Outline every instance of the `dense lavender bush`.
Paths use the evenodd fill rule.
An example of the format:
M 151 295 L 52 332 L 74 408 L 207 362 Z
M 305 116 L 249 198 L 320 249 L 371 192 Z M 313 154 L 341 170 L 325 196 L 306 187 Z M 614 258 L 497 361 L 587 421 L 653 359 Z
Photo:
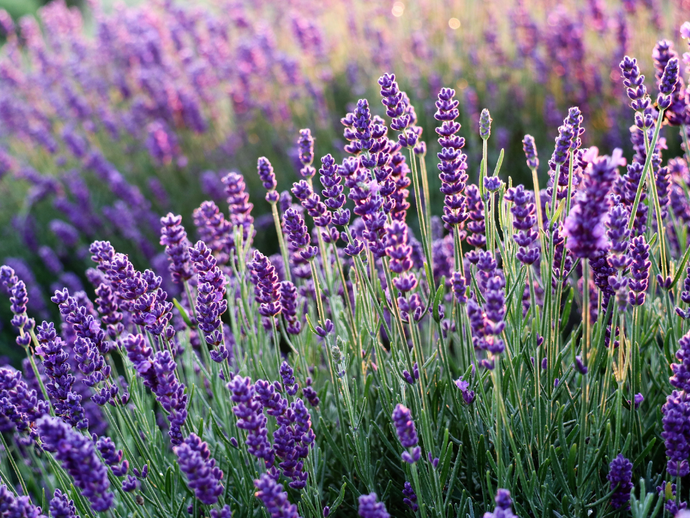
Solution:
M 276 252 L 271 217 L 258 218 L 289 184 L 289 174 L 277 174 L 278 187 L 263 196 L 261 176 L 252 174 L 258 155 L 279 173 L 302 168 L 305 179 L 316 174 L 312 139 L 318 140 L 322 156 L 330 151 L 339 163 L 344 151 L 337 121 L 363 95 L 374 96 L 381 72 L 395 69 L 406 97 L 393 96 L 388 111 L 415 109 L 395 119 L 394 130 L 401 122 L 433 134 L 436 106 L 430 102 L 444 84 L 454 85 L 456 118 L 467 128 L 465 152 L 476 161 L 484 146 L 494 161 L 502 148 L 508 161 L 517 159 L 523 134 L 528 130 L 542 147 L 573 104 L 591 123 L 584 143 L 624 147 L 629 122 L 617 67 L 625 52 L 645 57 L 646 70 L 654 64 L 657 83 L 670 87 L 662 72 L 670 62 L 683 69 L 672 41 L 661 40 L 651 56 L 646 41 L 672 33 L 671 26 L 687 9 L 687 0 L 638 2 L 613 0 L 583 2 L 514 1 L 498 6 L 473 0 L 458 12 L 451 5 L 427 0 L 411 3 L 368 2 L 351 9 L 350 2 L 302 0 L 296 3 L 224 0 L 214 5 L 188 6 L 181 2 L 150 2 L 110 10 L 108 1 L 85 2 L 84 15 L 58 0 L 16 23 L 2 10 L 4 44 L 0 54 L 0 185 L 3 191 L 0 225 L 6 230 L 0 243 L 0 256 L 24 260 L 35 282 L 24 281 L 43 296 L 32 297 L 32 304 L 42 306 L 56 288 L 84 289 L 89 243 L 96 238 L 109 240 L 138 266 L 163 274 L 165 259 L 156 247 L 158 216 L 172 210 L 187 220 L 206 198 L 220 205 L 224 198 L 221 180 L 230 168 L 243 172 L 256 209 L 256 244 L 267 252 Z M 684 124 L 684 81 L 663 99 L 669 124 Z M 433 174 L 428 195 L 432 204 L 442 200 Z M 298 129 L 309 126 L 300 139 L 312 147 L 296 146 Z M 444 147 L 428 141 L 429 147 L 429 157 Z M 492 107 L 492 114 L 479 115 L 481 103 Z M 203 235 L 189 228 L 192 243 Z M 166 277 L 166 291 L 178 294 Z M 660 179 L 659 196 L 664 200 L 664 181 Z M 521 180 L 528 170 L 511 171 Z M 394 207 L 396 215 L 405 210 L 403 203 Z
M 14 343 L 2 348 L 25 353 L 22 369 L 0 366 L 0 516 L 8 516 L 244 516 L 299 517 L 356 516 L 375 518 L 412 514 L 425 517 L 602 516 L 673 516 L 687 507 L 690 466 L 690 279 L 688 155 L 668 157 L 666 141 L 679 140 L 687 151 L 689 100 L 676 54 L 663 40 L 654 50 L 656 84 L 645 80 L 640 63 L 626 55 L 620 62 L 621 88 L 633 109 L 626 112 L 634 154 L 583 143 L 589 110 L 572 107 L 558 129 L 545 187 L 539 188 L 537 143 L 528 135 L 521 139 L 533 184 L 525 186 L 502 174 L 504 153 L 494 161 L 487 144 L 500 134 L 488 109 L 476 114 L 476 128 L 461 125 L 458 90 L 439 87 L 434 105 L 439 151 L 428 151 L 413 103 L 393 73 L 378 78 L 381 105 L 361 99 L 343 119 L 343 160 L 323 152 L 309 129 L 299 131 L 297 169 L 292 178 L 263 157 L 254 163 L 265 193 L 252 197 L 241 174 L 208 175 L 217 199 L 204 202 L 189 218 L 164 210 L 156 222 L 160 246 L 130 235 L 152 268 L 143 267 L 111 241 L 98 240 L 100 229 L 57 221 L 50 226 L 64 245 L 73 247 L 90 232 L 84 285 L 60 275 L 60 256 L 44 249 L 40 256 L 57 277 L 50 307 L 25 263 L 15 258 L 0 268 L 0 281 L 8 297 Z M 181 100 L 179 114 L 147 121 L 145 144 L 161 165 L 180 160 L 176 118 L 203 134 L 206 120 Z M 163 43 L 173 47 L 204 19 L 195 47 L 225 40 L 222 29 L 200 9 L 188 20 L 171 3 L 160 9 L 187 21 Z M 101 157 L 89 157 L 144 212 L 129 215 L 136 221 L 153 217 L 154 208 Z M 262 222 L 252 214 L 252 200 L 267 200 L 276 237 L 275 250 L 258 250 Z M 299 41 L 318 59 L 324 58 L 323 40 L 309 21 L 291 19 Z M 149 44 L 133 50 L 163 70 L 166 62 L 153 33 L 132 40 Z M 48 74 L 52 66 L 30 23 L 24 23 L 29 51 Z M 52 6 L 55 28 L 74 28 L 76 14 Z M 442 203 L 433 203 L 430 165 L 437 164 Z M 66 90 L 75 117 L 86 117 L 89 108 Z M 464 152 L 476 132 L 483 145 L 478 160 Z M 117 37 L 117 25 L 101 24 L 98 41 Z M 49 132 L 33 134 L 47 149 L 61 145 Z M 573 70 L 571 87 L 577 92 L 589 79 Z M 113 208 L 116 221 L 128 223 L 125 205 Z M 575 23 L 554 15 L 549 22 L 562 29 Z M 563 44 L 578 56 L 584 49 L 576 41 Z M 548 50 L 563 61 L 555 35 Z M 89 54 L 76 38 L 69 52 Z M 279 182 L 294 181 L 291 191 L 278 192 Z M 245 26 L 240 8 L 232 13 L 237 26 Z M 70 146 L 78 156 L 81 140 L 73 134 Z M 40 183 L 60 195 L 60 184 Z M 189 239 L 190 219 L 200 239 Z M 690 41 L 690 22 L 680 33 Z

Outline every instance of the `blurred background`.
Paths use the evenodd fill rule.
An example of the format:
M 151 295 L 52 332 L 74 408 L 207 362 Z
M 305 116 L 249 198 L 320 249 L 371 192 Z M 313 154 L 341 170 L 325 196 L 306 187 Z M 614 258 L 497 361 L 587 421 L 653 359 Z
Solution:
M 0 0 L 0 171 L 0 263 L 10 264 L 29 286 L 30 314 L 39 320 L 57 315 L 49 298 L 56 287 L 92 291 L 84 271 L 91 265 L 87 248 L 94 239 L 110 240 L 119 251 L 128 253 L 138 268 L 151 267 L 166 278 L 167 261 L 158 242 L 160 216 L 170 211 L 182 215 L 191 241 L 196 240 L 192 211 L 208 198 L 226 210 L 222 176 L 231 169 L 245 175 L 258 228 L 256 246 L 269 254 L 275 251 L 275 231 L 255 168 L 258 156 L 267 156 L 275 167 L 281 191 L 298 179 L 296 140 L 300 128 L 310 128 L 316 139 L 316 167 L 325 153 L 344 158 L 341 119 L 360 98 L 368 98 L 374 114 L 384 115 L 376 80 L 385 72 L 394 73 L 411 100 L 430 149 L 426 157 L 433 192 L 437 193 L 434 100 L 443 85 L 456 89 L 472 181 L 476 181 L 481 151 L 477 119 L 482 108 L 489 108 L 494 121 L 489 150 L 491 165 L 504 148 L 503 176 L 511 175 L 514 182 L 529 181 L 521 144 L 525 132 L 535 136 L 545 177 L 557 130 L 571 105 L 580 106 L 585 118 L 584 146 L 596 144 L 604 153 L 621 146 L 629 154 L 629 126 L 633 123 L 617 65 L 626 53 L 639 59 L 652 97 L 656 98 L 654 48 L 661 39 L 661 53 L 686 52 L 677 30 L 690 15 L 690 0 L 397 0 L 213 0 L 190 3 L 176 0 L 55 2 L 44 5 L 37 0 Z M 9 324 L 0 333 L 0 354 L 16 355 Z M 677 127 L 663 129 L 671 157 L 680 149 Z M 9 302 L 0 299 L 0 323 L 9 322 Z

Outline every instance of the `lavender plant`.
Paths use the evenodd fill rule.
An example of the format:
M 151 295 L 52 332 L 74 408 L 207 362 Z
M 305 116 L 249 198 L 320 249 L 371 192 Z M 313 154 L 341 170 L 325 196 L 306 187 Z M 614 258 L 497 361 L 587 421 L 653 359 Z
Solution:
M 243 177 L 235 172 L 224 176 L 228 215 L 214 202 L 204 203 L 192 216 L 200 239 L 192 245 L 181 216 L 171 213 L 159 219 L 160 245 L 169 271 L 143 270 L 109 241 L 90 244 L 89 291 L 59 287 L 51 297 L 61 321 L 48 322 L 32 304 L 31 280 L 20 267 L 2 266 L 0 278 L 8 293 L 17 345 L 27 356 L 21 371 L 0 366 L 0 515 L 5 516 L 160 516 L 383 517 L 409 514 L 422 517 L 603 516 L 670 517 L 687 507 L 690 460 L 690 308 L 690 253 L 684 206 L 690 202 L 686 156 L 663 157 L 662 128 L 676 124 L 684 98 L 676 94 L 681 73 L 678 59 L 661 43 L 655 52 L 659 97 L 653 105 L 637 60 L 625 56 L 620 67 L 631 108 L 633 155 L 629 163 L 619 148 L 604 156 L 595 146 L 582 147 L 587 115 L 574 106 L 558 129 L 545 190 L 539 189 L 537 145 L 529 135 L 522 140 L 533 185 L 515 185 L 484 150 L 478 165 L 462 150 L 475 131 L 463 128 L 454 89 L 441 88 L 435 102 L 440 151 L 428 158 L 413 105 L 391 73 L 380 77 L 381 117 L 365 98 L 343 119 L 346 159 L 324 153 L 317 183 L 314 162 L 320 148 L 309 130 L 299 131 L 299 171 L 290 194 L 277 193 L 280 172 L 265 158 L 258 159 L 258 175 L 267 192 L 280 253 L 266 255 L 256 246 L 257 224 Z M 155 126 L 151 144 L 163 163 L 176 145 L 165 126 Z M 441 210 L 432 204 L 430 170 L 437 163 L 443 203 Z M 488 144 L 493 119 L 486 109 L 477 116 L 479 139 Z M 686 151 L 688 130 L 679 124 Z

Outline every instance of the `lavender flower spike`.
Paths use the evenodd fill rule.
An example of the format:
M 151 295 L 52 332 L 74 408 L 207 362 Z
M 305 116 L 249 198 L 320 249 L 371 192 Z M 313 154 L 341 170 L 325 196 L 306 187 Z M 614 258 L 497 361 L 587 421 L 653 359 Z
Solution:
M 391 518 L 385 506 L 382 502 L 378 502 L 376 493 L 372 493 L 368 495 L 361 495 L 359 498 L 359 506 L 358 513 L 361 518 Z
M 276 203 L 279 199 L 280 195 L 276 190 L 277 184 L 275 174 L 272 166 L 268 159 L 264 157 L 260 157 L 258 160 L 257 169 L 259 177 L 261 180 L 265 189 L 267 189 L 266 200 L 271 203 Z
M 402 456 L 403 460 L 411 464 L 415 463 L 421 457 L 421 449 L 418 445 L 418 438 L 414 421 L 412 420 L 410 410 L 401 404 L 398 404 L 395 408 L 392 417 L 398 437 L 402 445 L 411 450 L 403 452 Z
M 40 438 L 44 449 L 51 452 L 73 479 L 75 484 L 90 502 L 92 507 L 95 511 L 102 512 L 106 511 L 112 507 L 114 497 L 113 493 L 109 491 L 110 485 L 107 474 L 107 470 L 96 454 L 93 442 L 87 437 L 74 430 L 67 424 L 56 418 L 45 416 L 37 422 Z
M 283 486 L 276 481 L 267 473 L 263 473 L 258 480 L 254 480 L 254 484 L 257 489 L 255 496 L 261 500 L 271 518 L 299 518 L 297 507 L 289 502 L 287 492 L 283 491 Z
M 616 509 L 623 507 L 626 509 L 630 508 L 629 503 L 631 490 L 633 489 L 633 485 L 631 481 L 632 477 L 632 463 L 620 453 L 610 464 L 610 470 L 607 477 L 611 485 L 611 489 L 615 490 L 611 498 L 611 505 Z
M 207 505 L 214 505 L 224 490 L 223 486 L 220 482 L 223 477 L 223 473 L 216 465 L 215 459 L 210 459 L 210 453 L 207 443 L 203 442 L 198 436 L 192 433 L 185 439 L 183 443 L 175 447 L 174 450 L 178 458 L 180 469 L 187 477 L 189 488 L 194 490 L 195 496 L 203 503 Z
M 536 146 L 534 138 L 530 135 L 525 135 L 523 141 L 523 148 L 526 158 L 527 165 L 531 169 L 538 169 L 539 163 Z

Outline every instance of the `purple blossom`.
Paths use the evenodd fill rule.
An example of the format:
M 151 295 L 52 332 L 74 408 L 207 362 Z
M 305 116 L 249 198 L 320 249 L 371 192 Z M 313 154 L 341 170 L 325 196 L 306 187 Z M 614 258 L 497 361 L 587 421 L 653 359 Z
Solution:
M 229 221 L 225 220 L 224 215 L 213 201 L 204 201 L 193 213 L 194 224 L 197 228 L 198 238 L 206 244 L 216 258 L 218 264 L 223 264 L 227 262 L 228 258 L 228 246 L 232 240 L 232 227 Z
M 517 232 L 513 237 L 514 241 L 518 244 L 519 248 L 517 255 L 518 260 L 524 264 L 529 265 L 533 264 L 539 260 L 540 254 L 540 250 L 538 246 L 533 246 L 538 238 L 538 231 L 533 229 L 536 222 L 536 207 L 534 201 L 534 195 L 531 191 L 527 191 L 522 184 L 516 187 L 509 189 L 505 196 L 506 200 L 513 202 L 513 205 L 510 210 L 514 217 L 513 225 Z
M 461 377 L 457 380 L 455 380 L 455 384 L 460 390 L 462 394 L 463 399 L 467 405 L 472 404 L 475 398 L 475 392 L 469 389 L 470 383 L 466 381 Z
M 666 454 L 668 458 L 667 471 L 673 477 L 684 477 L 690 473 L 690 466 L 688 462 L 690 455 L 690 402 L 685 391 L 678 392 L 674 390 L 667 398 L 666 402 L 662 407 L 662 419 L 663 431 L 661 435 L 665 442 Z
M 272 166 L 268 159 L 264 157 L 259 157 L 257 168 L 258 175 L 265 189 L 269 191 L 266 196 L 267 201 L 272 202 L 278 201 L 279 194 L 275 191 L 277 184 L 275 174 Z
M 96 454 L 94 445 L 90 438 L 84 436 L 59 419 L 47 416 L 43 416 L 37 423 L 38 428 L 43 448 L 52 453 L 56 459 L 73 479 L 76 486 L 82 491 L 82 495 L 89 500 L 94 511 L 103 512 L 111 508 L 113 504 L 114 495 L 109 491 L 110 485 L 107 475 L 107 469 L 101 462 Z
M 632 463 L 621 454 L 620 454 L 610 462 L 608 478 L 611 488 L 614 492 L 611 498 L 611 505 L 616 509 L 622 508 L 629 509 L 630 494 L 633 488 L 632 479 Z
M 409 482 L 405 481 L 402 493 L 404 497 L 403 502 L 406 505 L 411 509 L 413 513 L 416 513 L 419 507 L 417 503 L 417 496 Z
M 496 506 L 493 512 L 486 512 L 483 516 L 483 518 L 517 518 L 515 514 L 512 511 L 512 499 L 508 490 L 504 489 L 498 489 L 495 499 Z
M 302 328 L 301 323 L 298 319 L 297 314 L 297 290 L 294 284 L 289 281 L 282 281 L 279 288 L 280 296 L 281 312 L 287 324 L 286 328 L 285 328 L 288 334 L 296 335 L 300 333 Z
M 436 103 L 437 111 L 433 117 L 442 122 L 441 127 L 435 129 L 439 137 L 439 143 L 442 148 L 438 156 L 440 160 L 438 167 L 440 171 L 440 178 L 442 183 L 441 191 L 445 195 L 443 220 L 447 229 L 460 225 L 467 219 L 464 191 L 468 176 L 466 172 L 467 168 L 466 156 L 461 150 L 465 144 L 465 139 L 454 135 L 460 130 L 460 124 L 454 121 L 460 115 L 457 107 L 459 102 L 454 100 L 455 90 L 444 88 L 438 93 L 438 99 Z
M 250 272 L 252 282 L 255 286 L 255 296 L 256 300 L 259 304 L 259 313 L 265 317 L 272 317 L 281 313 L 280 296 L 280 283 L 274 267 L 270 262 L 267 257 L 255 249 L 252 261 L 247 265 Z
M 299 250 L 299 254 L 301 258 L 308 261 L 314 258 L 317 253 L 317 248 L 310 245 L 310 237 L 305 223 L 303 217 L 293 208 L 289 208 L 284 215 L 284 223 L 288 241 L 294 249 Z
M 403 452 L 402 456 L 403 460 L 411 464 L 419 460 L 422 451 L 418 445 L 418 439 L 415 424 L 411 417 L 410 410 L 401 404 L 397 404 L 394 410 L 392 417 L 398 437 L 401 443 L 408 451 Z
M 631 278 L 629 282 L 629 303 L 634 306 L 638 306 L 644 304 L 646 293 L 649 283 L 649 276 L 651 265 L 651 261 L 649 261 L 649 245 L 647 244 L 644 235 L 631 239 L 630 255 L 632 259 L 630 266 Z
M 296 505 L 290 503 L 288 499 L 288 494 L 284 491 L 283 486 L 276 481 L 267 473 L 263 473 L 260 478 L 254 481 L 254 484 L 257 489 L 255 496 L 261 500 L 271 518 L 299 518 Z
M 45 387 L 57 415 L 71 425 L 83 430 L 88 427 L 88 422 L 81 402 L 83 397 L 72 389 L 76 379 L 70 371 L 69 358 L 65 342 L 57 335 L 53 323 L 44 322 L 37 329 L 36 337 L 39 344 L 36 353 L 41 356 L 47 379 Z
M 605 156 L 596 158 L 589 166 L 584 188 L 576 193 L 572 209 L 565 222 L 564 229 L 565 235 L 569 238 L 566 244 L 568 248 L 576 257 L 585 258 L 591 258 L 596 251 L 606 249 L 608 245 L 605 233 L 604 218 L 609 206 L 608 194 L 615 179 L 619 163 L 620 151 L 616 150 L 611 158 Z
M 54 518 L 77 518 L 76 509 L 73 501 L 64 493 L 59 488 L 55 488 L 53 497 L 50 502 L 49 508 L 51 517 Z
M 242 230 L 242 238 L 246 241 L 249 237 L 249 230 L 254 222 L 251 212 L 253 206 L 249 201 L 249 195 L 246 191 L 246 186 L 243 177 L 239 174 L 235 172 L 230 172 L 221 179 L 225 185 L 225 189 L 229 211 L 229 218 L 230 222 L 233 227 L 240 227 Z
M 169 269 L 174 283 L 181 283 L 189 280 L 192 276 L 189 265 L 189 256 L 188 249 L 190 245 L 184 228 L 181 223 L 182 221 L 182 216 L 169 214 L 161 219 L 161 235 L 160 244 L 166 246 L 165 250 L 170 262 Z
M 181 444 L 175 446 L 174 451 L 177 456 L 180 469 L 186 476 L 188 487 L 193 490 L 196 498 L 206 505 L 214 505 L 224 490 L 221 481 L 224 473 L 216 466 L 216 460 L 210 458 L 210 453 L 207 443 L 192 432 Z
M 48 414 L 49 410 L 46 402 L 38 398 L 37 391 L 30 388 L 22 378 L 21 372 L 15 370 L 9 367 L 1 367 L 0 372 L 0 432 L 8 432 L 15 429 L 20 432 L 27 431 L 32 438 L 37 438 L 36 421 L 42 416 Z
M 371 493 L 367 495 L 361 495 L 358 500 L 359 504 L 358 513 L 361 518 L 391 518 L 385 506 L 382 502 L 378 502 L 376 493 Z
M 228 352 L 223 340 L 221 317 L 227 309 L 227 302 L 225 296 L 225 286 L 227 281 L 225 276 L 217 265 L 216 260 L 206 246 L 203 241 L 198 241 L 194 248 L 190 248 L 190 257 L 198 279 L 197 288 L 197 298 L 195 304 L 197 321 L 200 329 L 204 332 L 206 342 L 215 349 L 211 351 L 211 356 L 214 361 L 220 362 L 227 358 Z
M 255 387 L 248 377 L 244 378 L 236 375 L 227 386 L 232 394 L 230 399 L 237 404 L 232 409 L 237 419 L 237 427 L 247 431 L 246 443 L 249 453 L 263 460 L 266 468 L 273 466 L 275 458 L 275 453 L 268 440 L 268 432 L 266 426 L 267 418 L 263 415 L 261 402 L 255 397 Z
M 311 179 L 315 175 L 316 171 L 312 164 L 314 160 L 314 140 L 309 129 L 304 129 L 300 130 L 300 136 L 297 143 L 298 147 L 299 159 L 302 166 L 300 170 L 300 175 L 306 179 Z

